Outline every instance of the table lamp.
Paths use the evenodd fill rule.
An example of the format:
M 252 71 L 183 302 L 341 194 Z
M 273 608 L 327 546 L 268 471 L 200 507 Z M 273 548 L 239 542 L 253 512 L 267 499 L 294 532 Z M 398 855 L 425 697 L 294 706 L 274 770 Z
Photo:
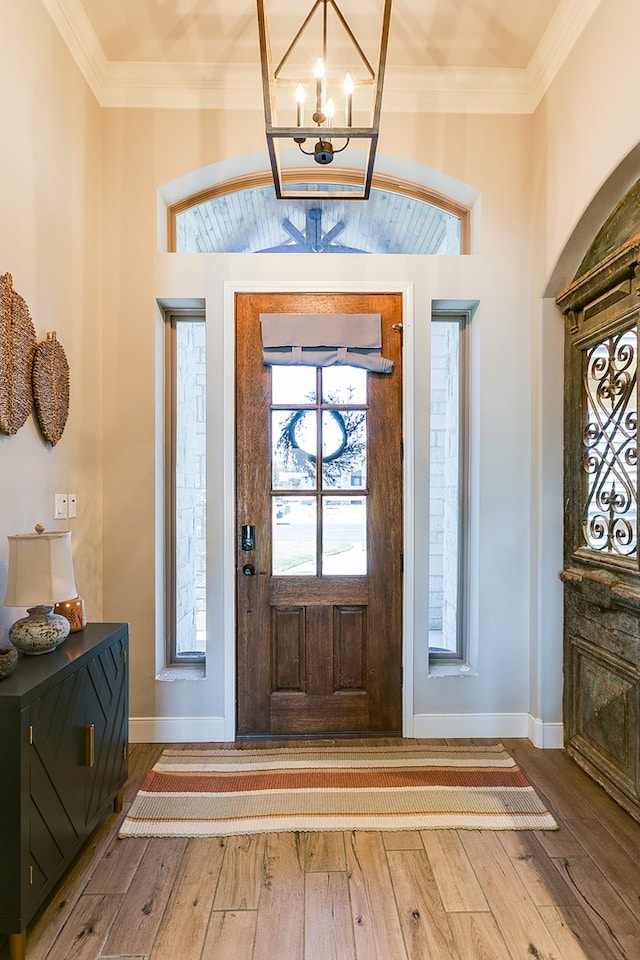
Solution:
M 9 557 L 7 587 L 4 605 L 27 608 L 28 617 L 17 620 L 9 629 L 9 637 L 14 646 L 25 654 L 36 655 L 50 652 L 63 642 L 70 630 L 69 620 L 53 612 L 55 602 L 75 597 L 77 593 L 73 569 L 70 531 L 47 531 L 38 523 L 34 533 L 9 535 Z

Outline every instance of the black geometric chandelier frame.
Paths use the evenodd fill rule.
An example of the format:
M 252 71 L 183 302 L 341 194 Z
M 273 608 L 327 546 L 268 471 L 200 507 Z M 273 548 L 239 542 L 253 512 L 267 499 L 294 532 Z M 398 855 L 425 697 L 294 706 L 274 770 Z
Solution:
M 353 8 L 357 15 L 365 7 L 368 46 L 356 38 L 355 32 L 343 10 L 348 0 L 320 0 L 315 0 L 290 42 L 281 46 L 275 62 L 270 41 L 269 16 L 273 19 L 272 0 L 257 0 L 258 22 L 266 139 L 277 199 L 369 199 L 378 140 L 392 0 L 357 0 Z M 369 24 L 374 26 L 374 50 Z

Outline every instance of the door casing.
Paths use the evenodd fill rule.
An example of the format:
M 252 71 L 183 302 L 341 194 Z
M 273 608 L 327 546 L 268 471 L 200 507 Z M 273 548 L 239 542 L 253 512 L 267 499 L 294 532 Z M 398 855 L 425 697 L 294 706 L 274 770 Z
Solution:
M 315 282 L 289 283 L 262 281 L 226 281 L 224 285 L 223 334 L 224 367 L 223 448 L 220 452 L 224 459 L 224 529 L 221 533 L 224 541 L 224 562 L 221 577 L 224 596 L 224 732 L 226 740 L 235 740 L 235 704 L 236 682 L 235 645 L 236 628 L 235 605 L 235 545 L 236 541 L 235 508 L 235 299 L 236 293 L 398 293 L 402 294 L 403 334 L 403 405 L 404 459 L 403 471 L 404 503 L 403 534 L 404 549 L 402 658 L 404 671 L 402 696 L 403 736 L 413 736 L 413 680 L 414 626 L 412 614 L 414 607 L 414 423 L 413 405 L 407 400 L 414 394 L 413 361 L 414 354 L 413 321 L 414 285 L 410 282 L 361 282 L 321 283 Z

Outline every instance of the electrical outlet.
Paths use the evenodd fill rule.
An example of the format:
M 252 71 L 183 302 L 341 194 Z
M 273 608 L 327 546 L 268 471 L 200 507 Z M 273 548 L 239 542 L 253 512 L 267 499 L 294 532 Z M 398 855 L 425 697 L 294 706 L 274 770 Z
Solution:
M 77 498 L 75 493 L 70 493 L 67 495 L 68 511 L 68 518 L 77 518 Z
M 68 505 L 67 494 L 56 493 L 54 496 L 54 519 L 66 519 L 68 516 Z

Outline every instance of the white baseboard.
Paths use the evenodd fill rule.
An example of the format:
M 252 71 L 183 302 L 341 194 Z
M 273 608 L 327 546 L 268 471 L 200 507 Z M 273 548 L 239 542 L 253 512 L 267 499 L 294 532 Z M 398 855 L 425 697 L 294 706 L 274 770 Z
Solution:
M 527 738 L 537 747 L 543 749 L 563 748 L 563 723 L 546 723 L 527 714 L 495 714 L 445 715 L 425 714 L 413 716 L 413 730 L 405 735 L 420 738 L 472 739 L 477 738 Z M 228 734 L 225 718 L 220 716 L 210 717 L 136 717 L 129 719 L 129 735 L 131 743 L 223 742 L 232 739 Z
M 471 714 L 465 715 L 445 714 L 423 714 L 413 716 L 413 732 L 408 735 L 420 738 L 443 738 L 458 739 L 481 738 L 529 738 L 536 747 L 548 749 L 563 747 L 563 728 L 561 723 L 545 723 L 532 717 L 528 714 Z
M 220 716 L 212 717 L 134 717 L 129 719 L 129 735 L 131 743 L 177 743 L 200 742 L 222 742 L 227 739 L 225 718 Z
M 528 737 L 535 746 L 541 749 L 561 749 L 564 745 L 564 732 L 563 723 L 559 722 L 555 722 L 546 723 L 539 719 L 530 716 Z

